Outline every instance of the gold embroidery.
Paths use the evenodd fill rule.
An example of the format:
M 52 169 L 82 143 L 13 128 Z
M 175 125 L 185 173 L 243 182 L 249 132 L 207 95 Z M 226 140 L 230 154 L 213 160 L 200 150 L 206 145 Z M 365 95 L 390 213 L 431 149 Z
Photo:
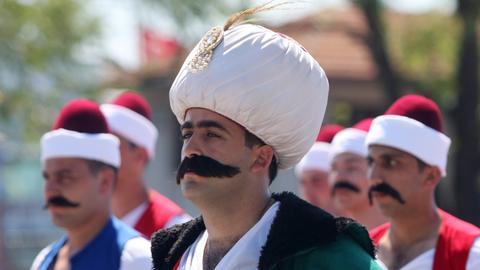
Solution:
M 194 55 L 188 64 L 188 68 L 191 72 L 195 73 L 204 70 L 208 65 L 211 59 L 214 49 L 220 44 L 223 39 L 224 32 L 222 26 L 216 26 L 209 30 L 197 45 L 196 50 Z

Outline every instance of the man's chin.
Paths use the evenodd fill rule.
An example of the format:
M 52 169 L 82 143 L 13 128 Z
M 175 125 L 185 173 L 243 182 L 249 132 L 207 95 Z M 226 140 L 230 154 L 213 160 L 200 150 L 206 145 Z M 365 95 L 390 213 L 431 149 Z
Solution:
M 58 227 L 60 228 L 67 229 L 72 226 L 72 220 L 66 215 L 62 215 L 55 213 L 56 214 L 51 214 L 51 219 L 53 224 Z
M 49 213 L 52 217 L 61 217 L 71 212 L 76 208 L 68 207 L 64 207 L 52 205 L 49 205 L 47 209 Z
M 342 189 L 336 189 L 334 194 L 332 195 L 338 200 L 348 200 L 346 201 L 352 200 L 360 195 L 360 193 L 353 191 L 353 190 L 341 188 Z
M 372 199 L 373 205 L 379 209 L 382 213 L 382 214 L 386 216 L 390 216 L 394 211 L 400 207 L 402 207 L 402 204 L 390 196 L 382 193 L 378 193 L 374 195 L 372 195 Z
M 204 187 L 205 182 L 200 179 L 196 178 L 185 178 L 180 181 L 180 185 L 182 193 L 185 198 L 189 199 L 192 197 L 196 197 L 202 194 L 202 190 L 205 190 L 205 185 Z

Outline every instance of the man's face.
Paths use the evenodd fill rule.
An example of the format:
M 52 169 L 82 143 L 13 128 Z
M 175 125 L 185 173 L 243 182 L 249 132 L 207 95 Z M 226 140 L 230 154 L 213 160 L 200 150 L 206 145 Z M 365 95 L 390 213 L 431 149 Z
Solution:
M 368 198 L 367 194 L 368 190 L 368 181 L 367 177 L 368 169 L 368 164 L 366 158 L 352 153 L 342 153 L 334 157 L 332 161 L 332 168 L 330 173 L 330 177 L 332 184 L 332 195 L 335 203 L 340 210 L 349 212 L 354 211 L 360 207 L 368 206 Z
M 318 207 L 323 208 L 327 205 L 330 199 L 330 195 L 331 191 L 328 178 L 328 172 L 320 170 L 307 170 L 300 173 L 300 191 L 304 199 L 314 205 Z
M 389 216 L 395 215 L 396 213 L 408 211 L 409 207 L 415 207 L 418 201 L 425 199 L 427 189 L 433 192 L 436 182 L 424 181 L 428 178 L 427 171 L 432 169 L 432 167 L 421 169 L 417 159 L 413 156 L 407 153 L 391 147 L 376 145 L 371 145 L 369 148 L 369 155 L 368 159 L 369 165 L 369 176 L 371 187 L 381 184 L 390 188 L 391 192 L 371 191 L 370 195 L 374 204 L 381 210 L 384 215 Z
M 53 221 L 57 226 L 68 229 L 76 228 L 87 222 L 98 209 L 108 207 L 105 201 L 106 191 L 98 177 L 92 174 L 89 169 L 87 162 L 79 158 L 52 158 L 45 161 L 43 172 L 43 176 L 45 181 L 44 190 L 44 194 L 48 209 Z M 60 205 L 62 201 L 67 202 L 72 206 Z M 53 199 L 58 198 L 52 203 L 48 203 Z
M 216 200 L 219 202 L 226 199 L 227 201 L 232 195 L 242 191 L 250 185 L 248 181 L 251 168 L 254 158 L 252 150 L 245 143 L 245 129 L 231 120 L 209 110 L 197 108 L 192 108 L 187 111 L 185 118 L 185 122 L 181 128 L 183 141 L 182 154 L 182 165 L 186 159 L 199 157 L 212 159 L 217 162 L 208 161 L 208 166 L 200 166 L 203 167 L 211 167 L 212 169 L 204 174 L 209 176 L 200 176 L 203 174 L 190 169 L 186 170 L 184 174 L 180 173 L 178 181 L 185 197 L 191 200 Z M 182 169 L 182 166 L 180 166 L 179 173 Z M 198 171 L 204 169 L 199 167 Z M 223 172 L 220 176 L 217 174 Z

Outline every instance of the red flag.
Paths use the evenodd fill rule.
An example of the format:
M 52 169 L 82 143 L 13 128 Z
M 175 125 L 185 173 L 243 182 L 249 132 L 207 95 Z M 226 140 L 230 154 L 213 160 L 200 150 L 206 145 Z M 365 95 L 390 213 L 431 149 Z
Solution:
M 165 37 L 160 34 L 153 31 L 149 29 L 143 28 L 140 31 L 140 46 L 142 61 L 145 64 L 155 62 L 160 62 L 175 55 L 179 50 L 180 46 L 175 39 Z

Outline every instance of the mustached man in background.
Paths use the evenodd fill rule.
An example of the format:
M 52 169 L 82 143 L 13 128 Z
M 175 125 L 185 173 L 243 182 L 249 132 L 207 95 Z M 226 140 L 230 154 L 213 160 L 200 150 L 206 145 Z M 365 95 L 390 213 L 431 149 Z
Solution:
M 295 173 L 299 180 L 299 190 L 302 198 L 308 202 L 336 216 L 342 215 L 338 208 L 334 204 L 333 200 L 331 196 L 332 191 L 332 187 L 329 181 L 330 163 L 330 152 L 332 139 L 344 127 L 334 124 L 330 124 L 322 127 L 313 146 L 295 167 Z
M 251 15 L 266 6 L 245 11 L 231 17 L 223 27 L 213 27 L 204 37 L 190 54 L 177 76 L 170 90 L 170 105 L 180 124 L 183 139 L 182 158 L 177 179 L 184 196 L 198 207 L 202 216 L 192 221 L 156 233 L 152 238 L 152 253 L 154 269 L 210 270 L 293 269 L 379 269 L 373 257 L 373 246 L 366 231 L 353 221 L 344 219 L 336 220 L 332 215 L 300 199 L 291 193 L 271 194 L 268 187 L 277 174 L 277 168 L 284 169 L 294 166 L 312 146 L 320 129 L 328 97 L 328 81 L 320 65 L 294 40 L 257 25 L 236 23 L 245 15 Z
M 112 212 L 124 222 L 137 230 L 149 239 L 154 232 L 160 229 L 167 228 L 173 225 L 185 222 L 191 219 L 181 208 L 168 198 L 153 190 L 147 188 L 144 177 L 148 163 L 154 158 L 158 132 L 151 120 L 152 114 L 150 104 L 138 93 L 127 91 L 121 94 L 109 103 L 101 105 L 101 109 L 105 116 L 111 131 L 120 141 L 120 152 L 122 161 L 118 173 L 118 178 L 112 198 Z
M 369 118 L 361 121 L 350 128 L 345 129 L 336 134 L 332 142 L 330 151 L 331 159 L 331 164 L 330 177 L 332 188 L 332 197 L 336 207 L 346 216 L 354 219 L 369 229 L 373 228 L 386 222 L 385 217 L 374 207 L 369 203 L 368 196 L 369 183 L 368 178 L 367 148 L 365 145 L 365 141 L 372 119 Z
M 62 269 L 71 269 L 134 270 L 151 269 L 150 243 L 137 232 L 111 215 L 110 204 L 118 168 L 120 164 L 119 142 L 117 138 L 110 134 L 106 121 L 97 104 L 84 98 L 68 102 L 62 109 L 56 120 L 53 131 L 46 133 L 41 140 L 41 153 L 44 181 L 45 179 L 44 192 L 46 206 L 54 224 L 64 230 L 66 234 L 61 239 L 42 250 L 33 262 L 31 270 Z
M 446 174 L 448 151 L 451 141 L 443 132 L 443 122 L 439 108 L 432 100 L 416 95 L 407 95 L 394 102 L 384 115 L 377 117 L 373 122 L 366 141 L 368 146 L 371 184 L 369 196 L 390 222 L 371 231 L 371 235 L 377 246 L 379 260 L 389 269 L 413 270 L 422 269 L 445 270 L 480 269 L 480 230 L 473 225 L 465 222 L 437 208 L 434 197 L 434 191 L 440 180 Z

